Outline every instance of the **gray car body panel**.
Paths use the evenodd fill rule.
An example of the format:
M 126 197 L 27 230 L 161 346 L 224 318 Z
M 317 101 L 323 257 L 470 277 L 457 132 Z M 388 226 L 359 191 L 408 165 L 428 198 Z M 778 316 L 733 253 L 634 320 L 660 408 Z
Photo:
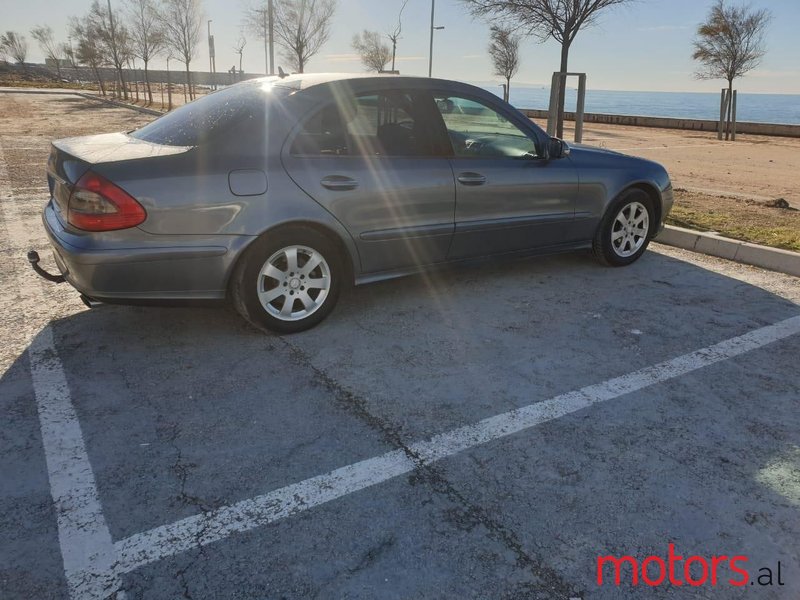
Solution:
M 659 203 L 663 220 L 671 207 L 672 193 L 666 171 L 655 163 L 589 147 L 574 147 L 570 155 L 560 159 L 538 158 L 527 160 L 452 157 L 342 156 L 295 157 L 288 148 L 302 120 L 345 94 L 402 89 L 466 95 L 488 104 L 527 133 L 542 150 L 548 146 L 548 136 L 521 113 L 484 90 L 461 83 L 422 78 L 313 75 L 241 84 L 282 87 L 281 100 L 266 102 L 263 129 L 249 127 L 195 147 L 154 145 L 121 133 L 56 141 L 48 168 L 52 197 L 43 218 L 61 270 L 73 286 L 88 296 L 103 299 L 222 299 L 238 259 L 254 239 L 284 225 L 302 224 L 320 229 L 334 236 L 348 256 L 355 284 L 404 275 L 433 265 L 509 252 L 533 253 L 587 247 L 611 200 L 633 184 L 646 188 Z M 82 232 L 66 223 L 64 190 L 89 168 L 107 178 L 136 198 L 148 213 L 140 227 L 101 233 Z M 488 180 L 484 187 L 459 185 L 459 175 L 482 171 Z M 322 183 L 326 178 L 355 180 L 355 189 L 329 189 Z

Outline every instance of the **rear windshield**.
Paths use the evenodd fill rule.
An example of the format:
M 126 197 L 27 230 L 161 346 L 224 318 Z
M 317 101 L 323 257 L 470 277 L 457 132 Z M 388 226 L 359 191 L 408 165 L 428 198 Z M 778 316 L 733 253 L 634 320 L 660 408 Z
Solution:
M 222 134 L 235 126 L 243 119 L 252 119 L 263 122 L 267 103 L 273 98 L 286 96 L 291 91 L 284 88 L 256 82 L 236 85 L 210 94 L 165 115 L 130 134 L 134 138 L 161 145 L 180 146 L 198 146 Z

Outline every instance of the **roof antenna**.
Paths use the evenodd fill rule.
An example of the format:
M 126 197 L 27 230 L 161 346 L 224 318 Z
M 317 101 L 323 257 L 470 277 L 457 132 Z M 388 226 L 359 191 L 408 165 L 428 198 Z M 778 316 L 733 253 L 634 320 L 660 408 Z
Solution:
M 288 77 L 288 74 L 284 72 L 284 70 L 279 65 L 278 70 L 278 77 L 282 79 Z

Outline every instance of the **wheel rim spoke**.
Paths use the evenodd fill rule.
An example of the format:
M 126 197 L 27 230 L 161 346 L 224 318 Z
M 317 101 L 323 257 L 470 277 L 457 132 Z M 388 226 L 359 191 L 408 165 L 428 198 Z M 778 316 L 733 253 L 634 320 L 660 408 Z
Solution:
M 321 278 L 317 279 L 309 279 L 305 280 L 305 287 L 310 289 L 314 289 L 327 290 L 329 287 L 329 280 L 326 278 Z
M 285 250 L 285 254 L 287 265 L 287 270 L 290 274 L 298 271 L 297 247 L 292 247 Z
M 267 263 L 262 271 L 262 274 L 275 280 L 282 281 L 286 274 L 271 263 Z
M 289 295 L 287 294 L 285 297 L 285 301 L 280 311 L 280 315 L 284 317 L 290 317 L 292 314 L 293 305 L 294 305 L 295 296 Z
M 303 305 L 306 311 L 310 310 L 316 305 L 315 301 L 311 298 L 307 292 L 301 291 L 297 296 Z
M 300 273 L 307 276 L 313 271 L 322 263 L 324 259 L 320 254 L 315 252 L 309 259 L 300 271 Z
M 263 305 L 264 304 L 268 304 L 272 302 L 281 296 L 285 295 L 285 290 L 281 287 L 277 287 L 270 290 L 264 291 L 259 293 L 259 297 Z

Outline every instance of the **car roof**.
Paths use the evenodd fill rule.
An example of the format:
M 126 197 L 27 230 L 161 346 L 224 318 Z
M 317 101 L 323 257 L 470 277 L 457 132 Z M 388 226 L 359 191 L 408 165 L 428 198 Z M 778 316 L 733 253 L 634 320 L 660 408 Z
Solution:
M 425 88 L 438 87 L 442 88 L 467 87 L 473 89 L 480 89 L 467 84 L 456 81 L 415 76 L 406 76 L 389 73 L 311 73 L 307 74 L 293 74 L 282 77 L 272 76 L 249 80 L 248 83 L 255 83 L 270 84 L 274 86 L 299 91 L 319 86 L 342 84 L 349 85 L 353 87 L 367 87 L 379 82 L 383 88 L 390 82 L 390 87 L 405 88 L 410 87 Z

